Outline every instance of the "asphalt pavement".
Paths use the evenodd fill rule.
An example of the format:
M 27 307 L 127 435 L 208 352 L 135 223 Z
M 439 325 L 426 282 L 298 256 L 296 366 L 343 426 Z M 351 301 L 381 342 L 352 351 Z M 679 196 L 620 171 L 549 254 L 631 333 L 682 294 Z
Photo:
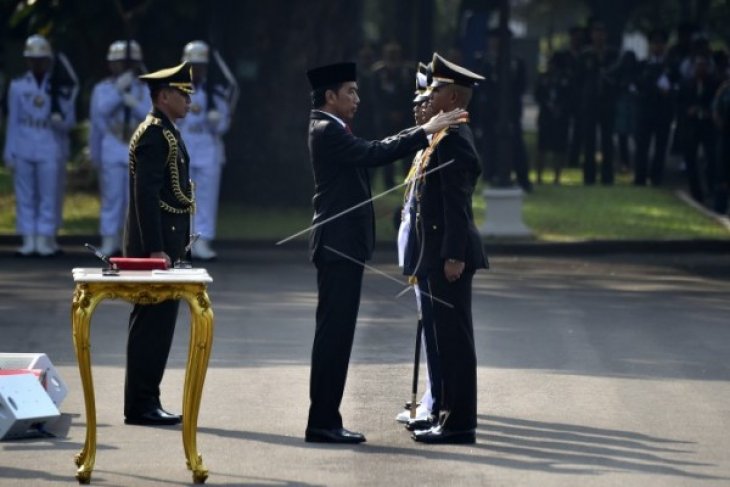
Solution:
M 327 446 L 303 442 L 308 403 L 308 377 L 316 298 L 315 272 L 298 246 L 286 251 L 225 246 L 219 261 L 205 265 L 215 280 L 209 288 L 215 314 L 215 339 L 199 419 L 198 448 L 210 472 L 207 485 L 326 486 L 642 486 L 730 486 L 730 253 L 624 253 L 599 255 L 493 256 L 491 271 L 477 273 L 474 283 L 473 313 L 478 354 L 479 420 L 476 445 L 432 446 L 414 443 L 394 418 L 409 395 L 416 324 L 413 293 L 396 298 L 405 285 L 366 270 L 360 314 L 342 411 L 346 427 L 366 434 L 368 442 L 358 446 Z M 0 441 L 0 486 L 74 485 L 73 455 L 83 446 L 85 430 L 83 398 L 70 334 L 71 268 L 98 266 L 94 258 L 78 251 L 50 260 L 13 258 L 7 250 L 0 253 L 0 352 L 46 352 L 70 388 L 61 420 L 49 427 L 58 437 Z M 189 485 L 192 479 L 185 467 L 180 428 L 150 428 L 124 425 L 122 409 L 127 318 L 130 304 L 105 300 L 94 314 L 91 337 L 98 420 L 98 448 L 92 486 Z M 182 310 L 163 386 L 163 403 L 168 410 L 180 411 L 189 332 L 188 310 Z M 373 267 L 404 283 L 389 252 L 379 252 Z

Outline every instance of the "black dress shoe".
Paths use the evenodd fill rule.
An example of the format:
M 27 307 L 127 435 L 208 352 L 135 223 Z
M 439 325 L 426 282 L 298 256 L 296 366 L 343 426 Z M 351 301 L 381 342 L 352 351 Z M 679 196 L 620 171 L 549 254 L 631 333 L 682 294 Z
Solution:
M 343 428 L 323 429 L 325 428 L 307 428 L 305 434 L 305 442 L 324 443 L 331 443 L 354 444 L 361 443 L 366 441 L 365 437 L 360 433 L 349 431 Z
M 475 429 L 459 430 L 455 430 L 445 429 L 441 426 L 436 426 L 428 430 L 417 431 L 412 434 L 412 439 L 417 442 L 421 442 L 431 444 L 472 444 L 476 442 Z
M 179 415 L 173 414 L 166 411 L 161 408 L 157 408 L 139 415 L 127 416 L 125 419 L 125 424 L 134 425 L 145 425 L 156 426 L 175 425 L 180 423 L 183 418 Z
M 405 427 L 409 431 L 428 430 L 438 425 L 438 419 L 436 416 L 432 416 L 426 419 L 414 420 L 409 420 Z

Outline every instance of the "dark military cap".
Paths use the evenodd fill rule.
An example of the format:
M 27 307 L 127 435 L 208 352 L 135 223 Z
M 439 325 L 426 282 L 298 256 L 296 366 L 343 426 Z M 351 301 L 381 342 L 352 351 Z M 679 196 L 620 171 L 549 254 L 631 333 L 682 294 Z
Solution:
M 434 53 L 432 63 L 432 81 L 430 87 L 433 88 L 450 84 L 455 84 L 471 88 L 477 85 L 478 81 L 484 80 L 484 77 L 445 59 L 437 53 Z
M 139 76 L 138 78 L 148 83 L 150 90 L 161 87 L 168 87 L 175 88 L 185 93 L 190 94 L 194 92 L 191 75 L 191 66 L 187 63 L 183 63 L 179 65 Z
M 413 103 L 418 104 L 428 99 L 430 94 L 429 83 L 430 85 L 430 66 L 419 62 L 416 77 L 416 88 L 415 92 L 416 96 L 413 101 Z
M 344 62 L 317 67 L 307 71 L 307 76 L 313 90 L 341 83 L 349 82 L 353 82 L 357 80 L 356 71 L 356 64 L 353 62 Z

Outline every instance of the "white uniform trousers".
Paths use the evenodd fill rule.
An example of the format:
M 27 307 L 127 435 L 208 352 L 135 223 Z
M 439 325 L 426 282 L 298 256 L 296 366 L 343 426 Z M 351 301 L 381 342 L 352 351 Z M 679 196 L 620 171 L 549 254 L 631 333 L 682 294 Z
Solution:
M 129 184 L 129 169 L 127 164 L 106 164 L 102 163 L 99 169 L 100 203 L 100 235 L 104 237 L 115 237 L 121 234 L 125 220 L 128 202 Z
M 190 176 L 195 185 L 196 211 L 194 218 L 194 227 L 193 231 L 200 234 L 200 238 L 206 240 L 214 240 L 216 232 L 216 223 L 221 172 L 223 165 L 212 163 L 204 166 L 199 166 L 191 165 L 190 170 Z
M 18 234 L 26 236 L 37 235 L 51 237 L 55 236 L 59 226 L 59 217 L 60 211 L 58 207 L 61 177 L 60 171 L 64 168 L 54 157 L 46 160 L 28 160 L 19 158 L 14 169 L 14 185 L 16 200 L 16 227 Z

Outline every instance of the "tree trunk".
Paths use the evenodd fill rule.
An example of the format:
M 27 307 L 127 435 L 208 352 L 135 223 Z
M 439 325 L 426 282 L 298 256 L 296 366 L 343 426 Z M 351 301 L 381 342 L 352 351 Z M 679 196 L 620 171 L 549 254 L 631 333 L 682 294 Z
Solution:
M 307 69 L 320 65 L 355 59 L 361 42 L 362 0 L 321 0 L 317 2 L 282 2 L 274 0 L 263 2 L 249 0 L 245 2 L 230 2 L 225 27 L 227 37 L 225 45 L 234 47 L 229 56 L 236 72 L 244 66 L 248 76 L 241 85 L 242 91 L 236 118 L 227 137 L 228 164 L 223 182 L 224 198 L 253 204 L 272 206 L 308 205 L 314 190 L 307 143 L 310 102 L 310 89 L 306 76 Z

